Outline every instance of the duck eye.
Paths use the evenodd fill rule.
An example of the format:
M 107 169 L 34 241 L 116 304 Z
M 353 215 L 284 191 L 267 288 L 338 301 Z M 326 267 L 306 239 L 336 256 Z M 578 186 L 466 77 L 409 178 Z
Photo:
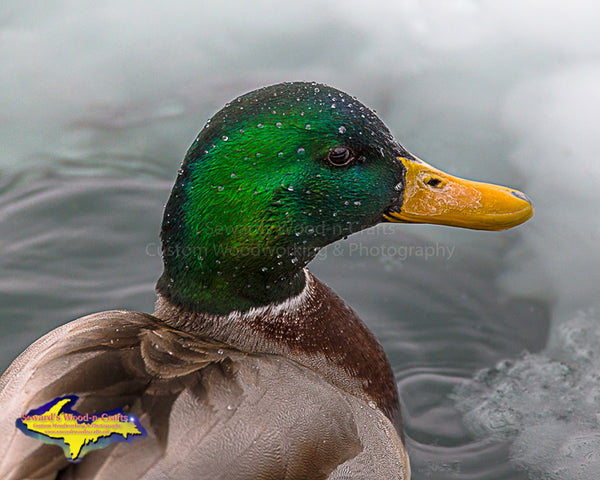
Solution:
M 346 147 L 336 147 L 329 150 L 328 159 L 331 164 L 337 166 L 342 166 L 346 165 L 352 161 L 353 155 L 350 149 Z

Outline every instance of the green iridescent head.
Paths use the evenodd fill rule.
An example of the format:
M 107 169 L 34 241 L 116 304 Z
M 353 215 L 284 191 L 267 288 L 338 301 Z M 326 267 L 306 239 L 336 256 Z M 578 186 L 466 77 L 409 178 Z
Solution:
M 172 301 L 200 311 L 219 313 L 242 310 L 284 300 L 302 290 L 305 280 L 303 268 L 323 246 L 382 221 L 420 221 L 401 218 L 408 165 L 427 166 L 403 149 L 376 115 L 353 97 L 325 85 L 299 82 L 279 84 L 251 92 L 236 99 L 215 114 L 200 133 L 186 155 L 165 210 L 161 236 L 165 270 L 157 285 L 158 291 Z

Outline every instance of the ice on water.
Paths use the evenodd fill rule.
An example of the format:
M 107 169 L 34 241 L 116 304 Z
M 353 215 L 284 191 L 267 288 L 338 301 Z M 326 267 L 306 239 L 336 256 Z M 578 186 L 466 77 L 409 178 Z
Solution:
M 497 437 L 514 439 L 511 449 L 512 459 L 527 469 L 533 478 L 546 479 L 597 480 L 600 468 L 600 316 L 597 311 L 578 312 L 573 318 L 562 322 L 552 332 L 552 342 L 544 353 L 524 354 L 521 358 L 499 362 L 495 367 L 480 371 L 473 379 L 455 390 L 456 406 L 463 412 L 466 425 L 478 437 Z

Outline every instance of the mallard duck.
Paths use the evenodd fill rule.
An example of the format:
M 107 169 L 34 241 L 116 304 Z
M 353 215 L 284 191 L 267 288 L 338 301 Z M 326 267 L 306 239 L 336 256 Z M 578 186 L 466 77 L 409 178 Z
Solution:
M 58 328 L 36 341 L 13 362 L 0 381 L 0 433 L 3 445 L 0 462 L 1 479 L 256 479 L 410 479 L 410 471 L 394 374 L 378 340 L 344 301 L 308 271 L 306 265 L 324 246 L 382 222 L 430 223 L 486 230 L 502 230 L 521 224 L 534 214 L 526 195 L 510 188 L 459 179 L 438 170 L 403 149 L 376 114 L 350 95 L 320 83 L 281 83 L 251 92 L 231 101 L 206 124 L 187 152 L 165 209 L 161 233 L 164 271 L 156 286 L 158 298 L 154 314 L 117 310 L 92 314 Z M 15 427 L 16 418 L 67 394 L 76 396 L 75 410 L 83 414 L 121 409 L 137 418 L 147 436 L 90 451 L 77 463 L 70 462 L 60 447 L 29 437 Z

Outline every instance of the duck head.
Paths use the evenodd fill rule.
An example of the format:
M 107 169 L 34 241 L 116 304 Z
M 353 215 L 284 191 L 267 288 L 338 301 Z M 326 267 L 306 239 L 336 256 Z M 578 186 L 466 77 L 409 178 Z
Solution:
M 305 284 L 304 268 L 322 247 L 380 222 L 429 223 L 485 230 L 503 230 L 517 225 L 532 217 L 533 209 L 526 195 L 514 189 L 460 179 L 439 171 L 412 155 L 399 144 L 376 114 L 348 94 L 322 84 L 298 82 L 278 84 L 248 93 L 229 103 L 207 123 L 188 151 L 166 206 L 162 228 L 164 271 L 157 285 L 158 292 L 172 302 L 197 311 L 222 314 L 280 302 L 300 292 Z

